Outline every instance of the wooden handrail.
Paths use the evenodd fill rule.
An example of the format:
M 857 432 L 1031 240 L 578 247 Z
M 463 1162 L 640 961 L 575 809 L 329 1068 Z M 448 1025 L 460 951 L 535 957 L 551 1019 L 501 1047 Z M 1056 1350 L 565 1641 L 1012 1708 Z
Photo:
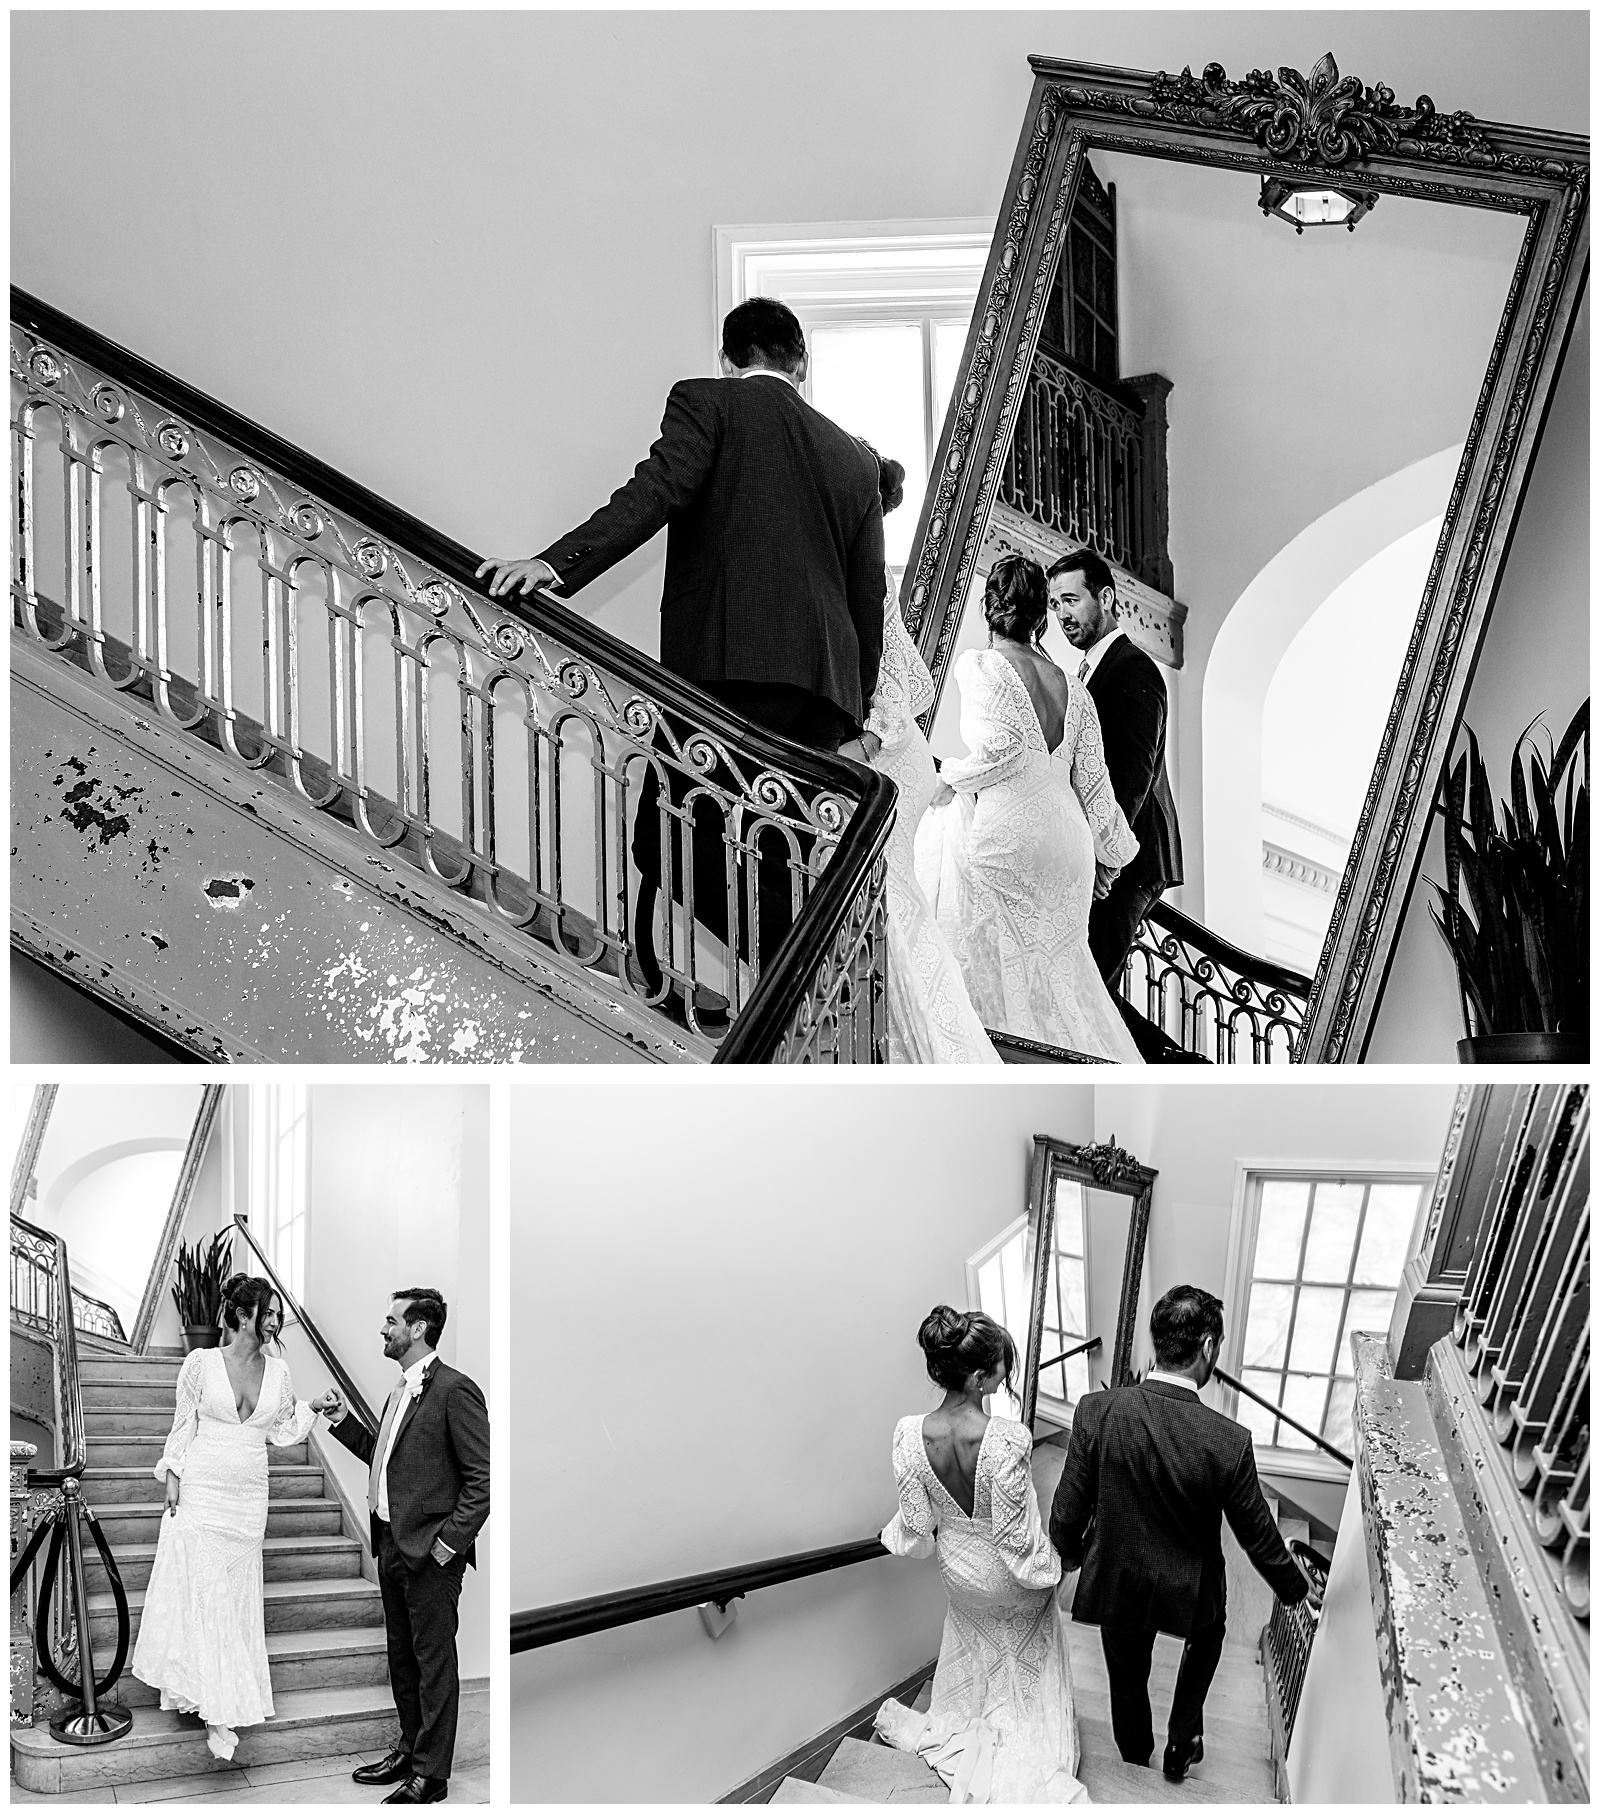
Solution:
M 203 1161 L 220 1109 L 224 1085 L 202 1086 L 202 1095 L 186 1146 L 185 1152 L 129 1341 L 134 1351 L 143 1354 L 149 1347 L 161 1301 Z
M 1163 900 L 1159 900 L 1147 911 L 1147 920 L 1171 933 L 1203 955 L 1246 976 L 1263 987 L 1274 989 L 1303 1002 L 1309 998 L 1311 978 L 1237 947 Z
M 1101 1346 L 1101 1337 L 1094 1336 L 1066 1350 L 1047 1361 L 1041 1361 L 1037 1370 L 1041 1372 L 1079 1354 L 1093 1351 Z
M 234 1214 L 234 1227 L 243 1237 L 257 1259 L 287 1312 L 292 1311 L 295 1320 L 302 1328 L 339 1385 L 349 1408 L 375 1437 L 380 1424 L 361 1391 L 308 1314 L 282 1282 L 271 1262 L 255 1238 L 244 1215 Z
M 512 1614 L 509 1645 L 513 1654 L 709 1603 L 722 1607 L 752 1591 L 871 1560 L 889 1554 L 877 1537 L 629 1589 Z

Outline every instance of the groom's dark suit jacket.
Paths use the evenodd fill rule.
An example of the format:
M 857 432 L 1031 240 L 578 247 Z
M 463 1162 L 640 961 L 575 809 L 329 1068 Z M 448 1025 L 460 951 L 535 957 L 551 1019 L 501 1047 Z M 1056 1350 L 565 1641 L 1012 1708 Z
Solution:
M 1159 666 L 1124 633 L 1107 649 L 1088 679 L 1087 688 L 1097 707 L 1110 779 L 1118 801 L 1140 847 L 1135 857 L 1118 877 L 1119 884 L 1173 887 L 1183 880 L 1178 820 L 1165 768 L 1168 697 Z
M 876 462 L 860 443 L 804 401 L 790 384 L 774 376 L 681 380 L 669 393 L 659 438 L 629 481 L 593 517 L 542 552 L 570 594 L 668 527 L 660 660 L 669 670 L 710 691 L 725 682 L 780 683 L 829 701 L 858 727 L 878 680 L 886 588 L 883 525 Z
M 1284 1544 L 1260 1489 L 1249 1432 L 1180 1387 L 1151 1382 L 1085 1395 L 1076 1406 L 1068 1453 L 1051 1511 L 1050 1536 L 1067 1569 L 1081 1568 L 1072 1614 L 1077 1621 L 1184 1636 L 1224 1617 L 1226 1593 L 1220 1522 L 1225 1516 L 1245 1554 L 1284 1604 L 1298 1603 L 1309 1585 Z
M 475 1537 L 487 1518 L 490 1504 L 489 1427 L 485 1400 L 474 1380 L 436 1358 L 425 1371 L 421 1396 L 403 1405 L 387 1472 L 391 1535 L 398 1550 L 413 1567 L 421 1567 L 437 1538 L 475 1567 Z M 331 1427 L 333 1436 L 371 1468 L 377 1437 L 349 1414 Z M 376 1516 L 371 1535 L 374 1556 L 379 1552 Z

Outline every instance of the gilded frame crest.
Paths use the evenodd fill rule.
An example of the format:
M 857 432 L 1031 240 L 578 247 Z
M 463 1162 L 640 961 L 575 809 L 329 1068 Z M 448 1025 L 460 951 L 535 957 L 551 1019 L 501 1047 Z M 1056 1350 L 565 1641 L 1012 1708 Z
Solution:
M 1511 212 L 1528 223 L 1313 985 L 1296 1061 L 1353 1063 L 1362 1060 L 1423 851 L 1434 799 L 1453 741 L 1588 268 L 1588 139 L 1439 112 L 1427 95 L 1403 107 L 1388 88 L 1341 75 L 1330 53 L 1306 76 L 1287 68 L 1230 80 L 1219 64 L 1173 76 L 1032 57 L 1034 84 L 901 593 L 905 616 L 941 693 L 1030 368 L 1059 247 L 1087 151 L 1133 152 L 1264 175 L 1359 174 L 1362 190 Z

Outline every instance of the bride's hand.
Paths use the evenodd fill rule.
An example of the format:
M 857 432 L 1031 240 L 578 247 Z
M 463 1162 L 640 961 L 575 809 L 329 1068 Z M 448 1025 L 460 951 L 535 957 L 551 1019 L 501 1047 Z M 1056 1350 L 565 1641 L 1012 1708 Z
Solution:
M 955 796 L 955 790 L 945 782 L 938 781 L 929 802 L 927 810 L 931 811 L 939 809 L 948 804 Z
M 1096 861 L 1095 871 L 1094 899 L 1098 901 L 1106 898 L 1120 870 Z
M 167 1515 L 175 1514 L 179 1506 L 180 1494 L 180 1480 L 178 1475 L 168 1472 L 166 1482 L 166 1494 L 164 1512 Z
M 309 1401 L 309 1408 L 315 1413 L 328 1414 L 330 1417 L 342 1408 L 342 1400 L 337 1390 L 331 1390 Z

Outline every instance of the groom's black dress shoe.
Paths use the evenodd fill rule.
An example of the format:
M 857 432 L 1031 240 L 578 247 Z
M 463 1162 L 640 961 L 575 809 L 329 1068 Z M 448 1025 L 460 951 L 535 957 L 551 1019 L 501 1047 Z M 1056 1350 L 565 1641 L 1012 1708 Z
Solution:
M 1197 1735 L 1194 1739 L 1183 1745 L 1168 1744 L 1165 1749 L 1163 1761 L 1163 1774 L 1170 1781 L 1178 1782 L 1183 1780 L 1191 1766 L 1203 1759 L 1203 1736 Z
M 400 1788 L 384 1798 L 385 1803 L 427 1803 L 444 1801 L 447 1797 L 448 1781 L 419 1775 L 410 1775 Z
M 363 1766 L 352 1772 L 354 1782 L 370 1786 L 380 1786 L 404 1781 L 412 1775 L 412 1762 L 409 1754 L 397 1748 L 377 1763 Z

